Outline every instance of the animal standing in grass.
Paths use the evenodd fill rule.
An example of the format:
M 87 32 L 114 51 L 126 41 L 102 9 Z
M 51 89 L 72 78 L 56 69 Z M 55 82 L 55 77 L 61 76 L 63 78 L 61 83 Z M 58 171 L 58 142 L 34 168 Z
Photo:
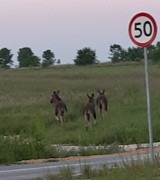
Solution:
M 107 98 L 104 93 L 105 93 L 105 90 L 100 91 L 100 90 L 97 91 L 99 94 L 96 100 L 96 103 L 100 112 L 103 119 L 104 119 L 104 113 L 107 112 L 108 108 L 108 102 Z
M 92 124 L 96 124 L 96 113 L 95 108 L 94 97 L 94 93 L 92 93 L 90 97 L 87 93 L 88 101 L 88 102 L 85 106 L 83 110 L 83 115 L 85 116 L 85 120 L 86 124 L 85 126 L 87 131 L 90 127 L 91 130 Z
M 50 103 L 53 103 L 55 107 L 55 117 L 58 123 L 59 121 L 62 125 L 63 124 L 64 118 L 67 112 L 67 107 L 66 105 L 59 96 L 60 91 L 58 89 L 57 91 L 53 91 L 52 97 L 51 98 Z

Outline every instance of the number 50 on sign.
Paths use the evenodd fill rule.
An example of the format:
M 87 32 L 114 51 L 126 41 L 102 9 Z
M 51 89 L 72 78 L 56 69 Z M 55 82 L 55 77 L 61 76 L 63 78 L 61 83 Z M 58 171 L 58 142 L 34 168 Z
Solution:
M 136 15 L 131 19 L 131 20 L 129 24 L 129 35 L 133 43 L 137 45 L 142 47 L 146 47 L 151 44 L 154 39 L 155 39 L 157 32 L 157 28 L 156 23 L 153 17 L 150 15 L 146 13 L 140 13 Z

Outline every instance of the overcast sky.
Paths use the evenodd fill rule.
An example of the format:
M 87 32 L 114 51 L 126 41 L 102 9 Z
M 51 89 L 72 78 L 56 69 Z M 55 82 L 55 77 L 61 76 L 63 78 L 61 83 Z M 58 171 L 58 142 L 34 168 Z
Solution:
M 96 50 L 97 59 L 103 62 L 108 60 L 109 52 L 109 48 L 111 44 L 118 44 L 125 48 L 136 46 L 131 41 L 128 34 L 128 25 L 132 17 L 136 14 L 142 12 L 146 12 L 152 15 L 156 21 L 159 29 L 160 29 L 160 0 L 0 0 L 0 49 L 5 47 L 11 50 L 14 55 L 13 58 L 15 64 L 17 64 L 16 59 L 19 48 L 28 47 L 32 49 L 33 53 L 41 58 L 43 51 L 49 49 L 54 52 L 56 59 L 60 59 L 62 64 L 68 64 L 72 63 L 77 54 L 77 50 L 85 47 L 89 47 L 94 50 Z M 157 36 L 153 44 L 160 40 L 159 30 Z

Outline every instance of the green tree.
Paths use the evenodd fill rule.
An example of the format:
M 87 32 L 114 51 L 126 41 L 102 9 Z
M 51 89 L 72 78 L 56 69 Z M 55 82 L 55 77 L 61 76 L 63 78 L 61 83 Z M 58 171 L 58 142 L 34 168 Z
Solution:
M 90 48 L 84 47 L 86 48 L 81 49 L 77 51 L 77 55 L 75 59 L 74 58 L 74 63 L 77 65 L 84 65 L 95 64 L 97 62 L 96 58 L 96 54 L 95 50 L 93 50 Z
M 34 55 L 34 54 L 31 49 L 32 48 L 26 47 L 22 48 L 19 49 L 19 50 L 17 59 L 19 63 L 19 67 L 32 67 L 40 65 L 40 58 Z
M 151 61 L 155 63 L 159 63 L 160 61 L 160 42 L 156 42 L 158 43 L 154 46 L 152 46 L 152 50 L 150 47 L 149 52 L 149 53 Z
M 59 64 L 61 64 L 61 60 L 59 58 L 56 63 Z
M 56 60 L 55 58 L 55 54 L 52 52 L 50 51 L 52 50 L 47 50 L 43 52 L 42 56 L 43 60 L 42 65 L 43 67 L 47 67 L 54 64 Z
M 126 54 L 126 61 L 142 61 L 140 60 L 144 59 L 144 55 L 143 48 L 139 47 L 135 48 L 136 47 L 131 48 L 129 47 Z
M 126 50 L 124 50 L 121 46 L 117 44 L 114 44 L 110 46 L 110 57 L 109 57 L 113 63 L 124 61 L 125 61 L 126 54 L 127 54 Z
M 157 46 L 150 44 L 152 45 L 150 45 L 147 47 L 148 57 L 149 60 L 152 61 L 151 58 L 152 54 L 154 51 L 156 47 Z
M 3 68 L 9 68 L 13 63 L 12 59 L 13 55 L 12 53 L 11 55 L 11 50 L 10 50 L 6 48 L 2 48 L 1 50 L 0 48 L 0 67 Z

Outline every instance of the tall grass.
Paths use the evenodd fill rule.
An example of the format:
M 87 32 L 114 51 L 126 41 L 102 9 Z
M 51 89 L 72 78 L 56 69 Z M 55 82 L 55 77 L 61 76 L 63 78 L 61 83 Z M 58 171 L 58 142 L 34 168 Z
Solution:
M 111 144 L 115 143 L 119 144 L 140 143 L 148 142 L 148 130 L 147 117 L 144 73 L 144 69 L 143 65 L 133 65 L 131 66 L 110 66 L 104 65 L 80 67 L 74 66 L 63 66 L 44 69 L 39 68 L 23 69 L 0 70 L 0 137 L 19 135 L 26 138 L 33 139 L 37 142 L 41 142 L 45 150 L 46 145 L 55 144 L 93 145 L 105 144 Z M 95 92 L 98 89 L 105 89 L 108 99 L 109 107 L 105 119 L 101 119 L 97 110 L 97 124 L 93 126 L 92 130 L 88 132 L 85 131 L 84 118 L 82 115 L 82 109 L 87 101 L 86 93 Z M 160 98 L 159 94 L 160 90 L 160 70 L 158 66 L 153 65 L 149 67 L 150 86 L 151 94 L 151 105 L 153 124 L 153 135 L 154 141 L 159 141 L 160 137 L 160 110 Z M 57 89 L 60 89 L 60 94 L 62 98 L 66 103 L 68 107 L 68 115 L 66 121 L 63 126 L 55 123 L 53 105 L 49 103 L 52 92 Z

